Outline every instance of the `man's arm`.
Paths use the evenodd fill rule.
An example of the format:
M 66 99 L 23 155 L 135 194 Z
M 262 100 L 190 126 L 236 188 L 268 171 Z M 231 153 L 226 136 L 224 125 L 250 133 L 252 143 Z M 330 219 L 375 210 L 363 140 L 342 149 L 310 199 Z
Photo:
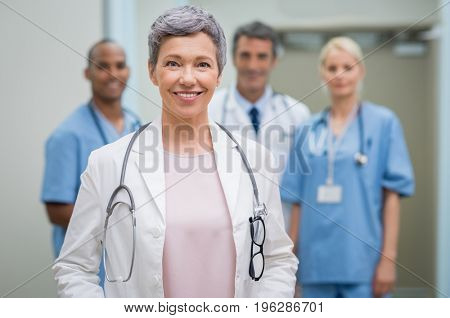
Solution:
M 45 204 L 48 217 L 51 223 L 57 225 L 67 228 L 74 208 L 74 204 L 70 204 L 58 203 L 49 202 Z
M 299 232 L 300 222 L 301 208 L 299 204 L 297 203 L 293 203 L 292 205 L 290 223 L 289 227 L 289 231 L 288 233 L 290 237 L 294 244 L 293 252 L 296 254 L 297 250 L 297 245 Z
M 51 223 L 57 225 L 67 228 L 71 217 L 79 186 L 79 178 L 81 174 L 79 170 L 79 143 L 76 135 L 68 131 L 55 131 L 49 138 L 46 143 L 45 150 L 45 169 L 41 199 L 45 205 L 48 217 Z

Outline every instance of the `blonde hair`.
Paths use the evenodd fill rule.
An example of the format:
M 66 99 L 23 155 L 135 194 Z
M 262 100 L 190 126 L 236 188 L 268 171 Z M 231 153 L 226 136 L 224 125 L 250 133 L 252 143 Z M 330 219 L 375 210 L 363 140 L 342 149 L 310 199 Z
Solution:
M 336 37 L 329 40 L 322 49 L 319 56 L 319 65 L 321 68 L 324 64 L 327 57 L 329 53 L 332 49 L 337 49 L 342 50 L 348 53 L 354 57 L 363 68 L 364 66 L 363 55 L 361 47 L 352 39 L 344 36 Z

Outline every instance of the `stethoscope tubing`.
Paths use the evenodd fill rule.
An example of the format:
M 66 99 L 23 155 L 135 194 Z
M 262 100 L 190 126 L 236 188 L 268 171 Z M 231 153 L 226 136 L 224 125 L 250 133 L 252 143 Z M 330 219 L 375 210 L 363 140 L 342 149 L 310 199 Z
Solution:
M 151 123 L 151 122 L 140 127 L 133 135 L 127 147 L 122 164 L 119 186 L 114 190 L 109 200 L 107 208 L 107 214 L 105 219 L 102 243 L 102 251 L 105 268 L 106 277 L 109 282 L 127 282 L 131 277 L 135 259 L 136 245 L 136 229 L 135 206 L 134 198 L 131 189 L 125 185 L 126 170 L 131 150 L 137 138 Z M 114 208 L 121 204 L 128 206 L 132 217 L 133 235 L 133 240 L 132 257 L 130 269 L 125 279 L 115 279 L 109 276 L 107 265 L 106 233 L 107 231 L 109 219 L 114 212 Z M 216 122 L 216 123 L 227 135 L 235 144 L 248 173 L 252 184 L 254 200 L 255 202 L 253 214 L 253 218 L 264 218 L 267 214 L 266 204 L 260 202 L 259 191 L 254 174 L 246 155 L 238 142 L 227 128 Z M 130 205 L 122 201 L 114 202 L 117 195 L 122 190 L 126 191 L 130 200 Z
M 358 109 L 356 116 L 358 121 L 359 143 L 359 152 L 355 154 L 355 161 L 361 166 L 367 164 L 367 156 L 365 152 L 365 133 L 364 129 L 362 109 L 363 109 L 363 104 L 359 102 Z M 327 125 L 327 115 L 332 107 L 328 107 L 324 110 L 323 110 L 318 121 L 312 128 L 312 130 L 316 130 L 319 124 Z M 330 133 L 332 132 L 327 132 Z
M 104 145 L 108 144 L 108 141 L 105 133 L 101 126 L 98 116 L 95 112 L 93 103 L 92 98 L 88 103 L 88 108 L 97 130 L 102 140 L 103 144 Z M 124 108 L 122 108 L 123 111 L 128 113 L 133 116 L 136 121 L 135 120 L 134 126 L 141 126 L 140 121 L 136 115 Z

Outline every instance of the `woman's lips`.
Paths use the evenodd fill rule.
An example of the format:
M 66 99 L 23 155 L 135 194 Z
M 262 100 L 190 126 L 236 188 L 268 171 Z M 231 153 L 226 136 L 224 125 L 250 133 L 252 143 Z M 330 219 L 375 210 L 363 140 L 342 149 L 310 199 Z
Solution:
M 203 92 L 197 91 L 182 91 L 178 92 L 174 92 L 173 94 L 181 101 L 185 103 L 193 103 L 197 98 L 203 94 Z

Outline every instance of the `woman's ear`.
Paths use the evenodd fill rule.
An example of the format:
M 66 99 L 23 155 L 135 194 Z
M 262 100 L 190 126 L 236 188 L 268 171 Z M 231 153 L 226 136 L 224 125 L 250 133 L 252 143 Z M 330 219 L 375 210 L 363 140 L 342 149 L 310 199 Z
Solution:
M 148 63 L 148 67 L 149 77 L 152 83 L 156 86 L 158 86 L 158 82 L 156 77 L 155 74 L 155 67 L 151 62 L 149 58 Z
M 359 63 L 360 69 L 360 80 L 363 80 L 366 74 L 365 66 L 363 64 Z
M 222 74 L 221 73 L 218 77 L 216 87 L 218 88 L 220 86 L 222 78 Z
M 325 69 L 324 65 L 319 65 L 319 70 L 318 68 L 319 73 L 319 77 L 322 82 L 325 82 Z

